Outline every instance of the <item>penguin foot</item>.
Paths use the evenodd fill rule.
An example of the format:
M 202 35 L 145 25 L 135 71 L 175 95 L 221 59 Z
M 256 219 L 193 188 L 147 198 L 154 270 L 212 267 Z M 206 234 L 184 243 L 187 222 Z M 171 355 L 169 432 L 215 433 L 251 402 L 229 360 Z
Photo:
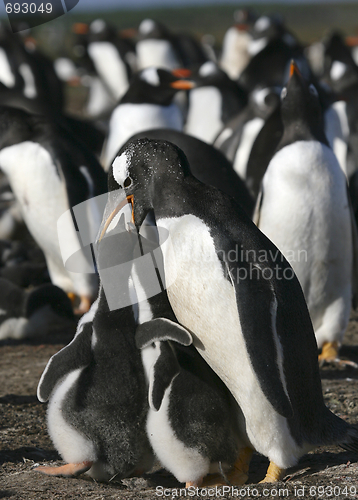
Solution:
M 322 353 L 318 356 L 319 366 L 321 367 L 327 364 L 333 364 L 340 367 L 347 367 L 347 366 L 358 369 L 358 364 L 352 361 L 346 360 L 341 360 L 338 355 L 339 350 L 339 346 L 338 342 L 334 341 L 335 342 L 325 342 L 322 347 Z
M 55 467 L 44 466 L 40 466 L 34 469 L 37 472 L 47 475 L 61 477 L 76 477 L 81 474 L 89 470 L 94 462 L 89 461 L 85 461 L 81 463 L 71 464 L 67 464 L 63 466 Z
M 192 481 L 186 482 L 185 488 L 194 487 L 196 488 L 201 486 L 203 482 L 203 480 L 202 478 L 197 481 Z
M 265 478 L 259 483 L 270 483 L 278 481 L 282 479 L 284 474 L 285 470 L 278 467 L 275 463 L 271 462 L 270 462 Z
M 244 447 L 246 448 L 241 449 L 237 460 L 227 475 L 228 480 L 231 485 L 243 485 L 248 480 L 248 476 L 249 466 L 253 453 L 253 449 L 249 447 Z
M 91 306 L 92 302 L 89 296 L 80 296 L 80 303 L 77 309 L 73 310 L 76 315 L 82 315 L 89 311 L 89 310 Z

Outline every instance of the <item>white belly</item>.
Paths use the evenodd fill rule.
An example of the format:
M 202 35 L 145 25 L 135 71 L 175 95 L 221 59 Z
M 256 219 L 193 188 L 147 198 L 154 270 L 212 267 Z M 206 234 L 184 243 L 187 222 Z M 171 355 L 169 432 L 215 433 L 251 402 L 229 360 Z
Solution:
M 48 430 L 55 447 L 67 463 L 80 463 L 84 461 L 96 461 L 96 452 L 93 443 L 69 424 L 63 417 L 63 404 L 67 393 L 76 382 L 81 373 L 82 369 L 77 369 L 68 374 L 62 382 L 57 386 L 52 395 L 49 402 L 47 416 Z
M 173 251 L 167 251 L 168 246 L 162 244 L 165 271 L 167 282 L 172 283 L 167 290 L 170 302 L 179 322 L 194 332 L 194 344 L 198 351 L 229 388 L 242 410 L 246 420 L 246 431 L 254 448 L 268 457 L 281 467 L 287 467 L 295 463 L 302 453 L 290 435 L 286 419 L 278 415 L 263 393 L 253 370 L 244 341 L 237 309 L 234 288 L 224 276 L 208 227 L 197 217 L 190 215 L 175 219 L 158 219 L 157 226 L 166 228 L 169 232 Z
M 160 128 L 165 128 L 177 130 L 182 130 L 183 124 L 183 119 L 182 114 L 178 106 L 174 103 L 168 106 L 162 106 L 151 104 L 133 104 L 129 103 L 125 104 L 120 104 L 113 112 L 110 120 L 109 135 L 102 163 L 107 171 L 111 163 L 121 146 L 131 137 L 135 134 L 145 130 Z
M 272 160 L 263 179 L 264 196 L 260 214 L 259 228 L 272 240 L 290 262 L 299 280 L 304 292 L 316 333 L 322 324 L 327 307 L 333 306 L 336 322 L 335 329 L 338 336 L 343 334 L 348 320 L 351 295 L 352 248 L 351 224 L 346 191 L 345 178 L 332 151 L 319 143 L 313 142 L 297 142 L 282 149 Z
M 215 138 L 222 128 L 223 124 L 221 117 L 222 111 L 222 97 L 220 91 L 215 87 L 206 86 L 192 89 L 189 98 L 189 108 L 185 130 L 186 133 L 210 144 L 214 141 Z

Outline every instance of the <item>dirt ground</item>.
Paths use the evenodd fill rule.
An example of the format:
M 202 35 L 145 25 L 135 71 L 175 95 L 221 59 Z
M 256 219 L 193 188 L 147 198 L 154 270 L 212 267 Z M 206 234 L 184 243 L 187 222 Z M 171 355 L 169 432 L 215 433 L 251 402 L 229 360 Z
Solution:
M 50 337 L 24 341 L 4 341 L 0 343 L 0 498 L 23 499 L 87 499 L 91 500 L 114 499 L 147 499 L 184 497 L 197 498 L 215 497 L 220 498 L 336 498 L 345 499 L 358 498 L 358 456 L 335 447 L 318 449 L 302 458 L 297 467 L 288 470 L 283 481 L 273 486 L 257 484 L 264 476 L 269 462 L 261 455 L 254 455 L 250 468 L 248 485 L 230 490 L 204 490 L 185 492 L 172 476 L 158 467 L 154 472 L 141 478 L 132 478 L 107 484 L 99 483 L 83 475 L 75 479 L 51 478 L 35 472 L 34 467 L 39 464 L 62 464 L 46 431 L 46 405 L 39 403 L 36 396 L 37 383 L 49 358 L 72 339 L 73 331 L 55 332 Z M 352 423 L 358 423 L 358 369 L 324 367 L 321 372 L 324 396 L 327 405 L 333 412 Z M 358 313 L 352 316 L 341 353 L 343 357 L 358 362 Z

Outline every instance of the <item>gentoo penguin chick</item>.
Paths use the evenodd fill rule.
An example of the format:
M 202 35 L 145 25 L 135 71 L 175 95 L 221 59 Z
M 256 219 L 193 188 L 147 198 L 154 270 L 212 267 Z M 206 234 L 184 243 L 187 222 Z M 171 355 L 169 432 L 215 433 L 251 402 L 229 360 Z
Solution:
M 230 390 L 244 415 L 247 434 L 251 447 L 269 458 L 270 464 L 265 481 L 279 480 L 285 468 L 295 465 L 303 454 L 319 445 L 335 443 L 357 449 L 358 438 L 356 430 L 328 410 L 324 404 L 317 360 L 317 347 L 311 322 L 302 290 L 289 264 L 272 242 L 262 233 L 231 198 L 214 188 L 201 183 L 192 176 L 187 159 L 181 150 L 169 142 L 142 139 L 129 143 L 121 149 L 109 172 L 109 189 L 123 189 L 132 207 L 132 218 L 139 229 L 147 214 L 152 210 L 158 227 L 164 262 L 164 270 L 169 300 L 178 322 L 192 333 L 194 346 Z M 107 226 L 117 217 L 120 204 L 107 218 Z M 164 241 L 161 233 L 166 231 Z
M 89 312 L 81 318 L 73 341 L 50 359 L 38 385 L 38 397 L 41 402 L 49 401 L 47 413 L 48 431 L 56 448 L 67 464 L 59 467 L 39 467 L 35 470 L 45 474 L 59 476 L 75 476 L 83 472 L 98 480 L 108 480 L 114 476 L 119 479 L 147 471 L 152 466 L 152 452 L 146 435 L 145 424 L 148 408 L 146 384 L 140 352 L 135 345 L 136 305 L 132 301 L 129 280 L 130 267 L 125 265 L 134 248 L 131 234 L 108 228 L 108 234 L 101 242 L 98 249 L 98 265 L 100 272 L 113 266 L 121 268 L 116 290 L 129 305 L 111 311 L 102 285 L 98 297 Z M 113 251 L 119 245 L 122 251 L 117 260 L 113 260 Z
M 18 339 L 47 335 L 59 327 L 74 332 L 75 328 L 75 320 L 72 309 L 71 302 L 63 290 L 51 284 L 45 284 L 28 291 L 22 289 L 13 283 L 1 277 L 0 282 L 1 295 L 0 296 L 0 340 L 9 338 Z
M 144 130 L 156 128 L 165 128 L 177 130 L 183 130 L 183 115 L 181 109 L 173 100 L 178 90 L 186 90 L 192 88 L 194 84 L 189 81 L 181 79 L 168 71 L 151 67 L 143 70 L 133 77 L 128 90 L 112 113 L 109 126 L 109 132 L 102 160 L 102 165 L 107 170 L 122 145 L 135 134 Z
M 138 301 L 138 326 L 136 332 L 136 344 L 142 351 L 142 358 L 148 384 L 148 398 L 150 407 L 147 420 L 147 435 L 153 449 L 163 466 L 173 473 L 177 480 L 189 486 L 199 486 L 208 473 L 218 472 L 220 466 L 229 470 L 227 477 L 232 484 L 243 484 L 247 481 L 248 463 L 252 454 L 245 431 L 244 419 L 226 386 L 191 345 L 193 336 L 177 323 L 165 290 L 153 295 L 155 276 L 148 281 L 148 269 L 136 264 L 138 260 L 134 254 L 133 282 Z M 149 252 L 155 256 L 159 246 L 153 237 L 151 241 L 140 236 L 141 240 L 140 246 L 142 255 L 147 257 Z M 205 484 L 220 483 L 224 478 L 215 476 L 207 479 Z M 161 265 L 156 264 L 162 272 Z
M 24 220 L 31 234 L 44 253 L 50 276 L 52 282 L 69 293 L 76 293 L 81 299 L 78 312 L 86 311 L 96 296 L 98 288 L 98 280 L 94 270 L 92 259 L 83 253 L 79 255 L 76 269 L 67 270 L 64 266 L 62 255 L 68 255 L 81 248 L 77 229 L 81 229 L 81 237 L 84 232 L 96 236 L 102 217 L 100 210 L 94 201 L 87 204 L 85 213 L 77 223 L 82 226 L 75 227 L 70 210 L 77 205 L 106 192 L 106 175 L 94 156 L 89 152 L 64 129 L 42 117 L 31 115 L 19 109 L 0 107 L 1 126 L 0 131 L 0 167 L 7 176 L 13 192 L 20 205 Z M 60 242 L 57 232 L 58 221 L 65 235 Z
M 274 242 L 290 262 L 301 284 L 307 303 L 316 336 L 318 347 L 323 349 L 319 360 L 333 361 L 337 358 L 339 348 L 348 323 L 352 301 L 352 279 L 353 253 L 352 232 L 354 228 L 348 201 L 346 179 L 326 138 L 320 105 L 315 87 L 306 83 L 294 62 L 292 62 L 290 80 L 282 92 L 281 116 L 284 128 L 283 136 L 264 176 L 255 218 L 258 226 L 268 238 Z

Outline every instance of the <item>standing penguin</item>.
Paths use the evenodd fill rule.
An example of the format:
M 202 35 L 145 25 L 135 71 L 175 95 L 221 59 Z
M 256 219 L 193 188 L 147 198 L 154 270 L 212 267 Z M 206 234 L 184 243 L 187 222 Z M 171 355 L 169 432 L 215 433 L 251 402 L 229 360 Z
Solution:
M 165 128 L 177 130 L 182 130 L 184 118 L 181 109 L 173 100 L 179 90 L 186 90 L 193 87 L 193 83 L 179 78 L 172 73 L 163 69 L 151 67 L 140 72 L 132 79 L 128 90 L 112 113 L 109 126 L 109 132 L 102 160 L 103 167 L 107 170 L 121 146 L 133 135 L 143 130 L 158 128 Z
M 346 179 L 326 138 L 321 110 L 317 92 L 314 86 L 306 83 L 296 65 L 292 62 L 290 80 L 282 92 L 281 116 L 284 128 L 283 136 L 263 178 L 262 190 L 256 213 L 256 221 L 258 226 L 278 247 L 291 263 L 303 289 L 315 332 L 318 346 L 322 349 L 321 360 L 332 361 L 338 357 L 338 350 L 348 323 L 352 301 L 353 252 L 352 231 L 355 231 L 348 202 Z
M 106 175 L 94 156 L 89 152 L 64 129 L 43 117 L 31 115 L 19 109 L 0 107 L 1 126 L 0 131 L 0 167 L 6 175 L 15 196 L 20 205 L 24 220 L 32 236 L 44 252 L 51 280 L 55 284 L 69 293 L 76 293 L 81 299 L 78 312 L 86 311 L 97 294 L 98 282 L 92 261 L 88 261 L 85 255 L 79 256 L 78 265 L 73 273 L 64 268 L 61 252 L 67 256 L 72 248 L 80 248 L 77 230 L 70 215 L 66 218 L 65 236 L 60 243 L 57 233 L 57 225 L 61 216 L 80 203 L 107 192 Z M 81 222 L 92 235 L 96 235 L 102 216 L 95 204 L 88 203 L 89 212 Z
M 324 405 L 317 361 L 317 347 L 311 322 L 301 287 L 290 266 L 280 252 L 253 223 L 230 197 L 212 187 L 203 185 L 192 176 L 188 162 L 183 152 L 171 143 L 142 139 L 127 144 L 113 162 L 109 175 L 109 189 L 123 188 L 132 207 L 132 216 L 136 226 L 140 227 L 148 212 L 152 209 L 158 226 L 168 232 L 170 238 L 160 239 L 169 301 L 179 322 L 192 333 L 194 346 L 227 386 L 235 398 L 245 418 L 246 432 L 252 448 L 269 458 L 271 462 L 264 482 L 279 480 L 286 468 L 295 465 L 303 454 L 319 445 L 334 443 L 357 449 L 358 438 L 356 430 L 330 412 Z M 114 204 L 112 214 L 107 217 L 108 226 L 121 208 Z
M 113 231 L 102 240 L 98 249 L 98 266 L 101 273 L 115 265 L 120 270 L 116 290 L 120 287 L 122 304 L 127 303 L 123 308 L 117 299 L 118 308 L 111 310 L 103 287 L 100 288 L 99 296 L 88 313 L 81 318 L 73 341 L 50 359 L 38 385 L 38 397 L 41 402 L 49 401 L 47 415 L 48 431 L 55 446 L 67 464 L 59 467 L 38 467 L 36 471 L 55 476 L 74 476 L 86 472 L 92 477 L 99 480 L 108 480 L 112 477 L 124 478 L 132 474 L 141 474 L 152 466 L 152 453 L 146 434 L 145 423 L 148 410 L 146 385 L 140 352 L 135 345 L 135 334 L 137 311 L 132 296 L 129 274 L 131 266 L 125 265 L 131 257 L 134 239 L 130 233 Z M 123 252 L 113 261 L 113 249 L 119 246 Z

